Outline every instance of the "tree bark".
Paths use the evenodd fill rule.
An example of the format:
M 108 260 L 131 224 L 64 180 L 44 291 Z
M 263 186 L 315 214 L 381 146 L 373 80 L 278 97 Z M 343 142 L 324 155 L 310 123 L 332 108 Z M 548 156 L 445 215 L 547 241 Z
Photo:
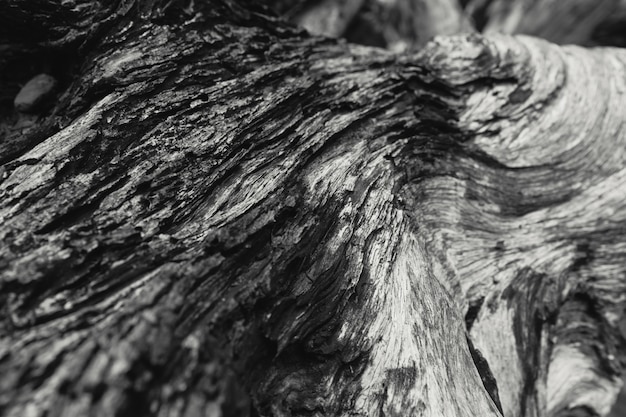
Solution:
M 0 414 L 8 416 L 249 416 L 555 416 L 607 414 L 620 388 L 624 357 L 626 186 L 624 116 L 626 51 L 615 48 L 560 47 L 535 38 L 472 34 L 438 38 L 419 52 L 397 53 L 310 35 L 251 2 L 229 0 L 117 2 L 13 0 L 0 5 L 5 26 L 1 72 L 11 96 L 42 67 L 59 80 L 57 97 L 36 114 L 20 115 L 2 101 L 3 133 L 0 149 Z

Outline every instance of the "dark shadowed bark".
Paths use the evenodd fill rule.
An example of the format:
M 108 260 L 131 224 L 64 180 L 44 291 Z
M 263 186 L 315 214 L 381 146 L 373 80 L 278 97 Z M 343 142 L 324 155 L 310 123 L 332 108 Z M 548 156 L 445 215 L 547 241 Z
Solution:
M 11 1 L 0 4 L 2 35 L 2 137 L 0 147 L 0 414 L 8 416 L 434 416 L 587 416 L 607 414 L 620 389 L 625 347 L 623 323 L 626 291 L 625 51 L 563 47 L 529 37 L 463 35 L 437 38 L 420 51 L 400 54 L 310 35 L 252 3 L 229 1 Z M 42 70 L 59 80 L 53 94 L 25 115 L 11 107 L 21 86 Z

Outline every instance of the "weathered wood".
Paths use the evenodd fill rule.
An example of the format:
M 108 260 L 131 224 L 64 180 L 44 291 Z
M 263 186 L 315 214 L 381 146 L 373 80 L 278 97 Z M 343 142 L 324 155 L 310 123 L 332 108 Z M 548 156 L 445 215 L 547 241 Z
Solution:
M 572 412 L 605 414 L 620 389 L 625 349 L 620 327 L 626 301 L 624 123 L 626 51 L 559 47 L 534 38 L 472 35 L 436 39 L 419 53 L 397 54 L 312 36 L 244 2 L 213 0 L 196 2 L 104 3 L 79 14 L 80 1 L 66 4 L 59 24 L 89 28 L 90 18 L 108 22 L 97 29 L 68 33 L 46 25 L 51 46 L 77 55 L 76 75 L 58 96 L 55 107 L 24 132 L 13 128 L 0 143 L 0 301 L 0 414 L 12 416 L 152 415 L 157 416 L 245 415 L 280 416 L 428 415 L 432 416 L 562 416 Z M 6 17 L 18 19 L 29 2 L 12 1 L 0 7 Z M 28 25 L 42 25 L 37 14 Z

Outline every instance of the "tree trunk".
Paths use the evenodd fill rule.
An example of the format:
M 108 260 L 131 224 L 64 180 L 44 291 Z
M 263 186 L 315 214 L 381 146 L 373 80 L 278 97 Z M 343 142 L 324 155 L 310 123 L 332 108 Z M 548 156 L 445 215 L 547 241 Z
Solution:
M 2 35 L 2 137 L 0 148 L 0 414 L 4 416 L 500 416 L 590 416 L 607 414 L 618 393 L 625 356 L 626 256 L 625 150 L 626 52 L 615 48 L 587 50 L 526 37 L 463 35 L 438 38 L 419 52 L 398 53 L 310 35 L 274 16 L 264 7 L 236 0 L 114 2 L 13 0 L 0 4 Z M 51 72 L 59 83 L 24 115 L 10 107 L 21 86 L 40 71 Z

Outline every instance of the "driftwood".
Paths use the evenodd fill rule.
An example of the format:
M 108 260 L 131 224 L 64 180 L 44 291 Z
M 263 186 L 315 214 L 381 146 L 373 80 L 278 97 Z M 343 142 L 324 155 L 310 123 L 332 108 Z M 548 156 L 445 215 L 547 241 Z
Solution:
M 13 0 L 0 4 L 2 35 L 2 138 L 0 146 L 0 415 L 7 416 L 500 416 L 590 416 L 607 414 L 620 389 L 625 349 L 626 189 L 625 148 L 626 52 L 616 48 L 585 49 L 522 36 L 464 34 L 437 38 L 422 50 L 400 54 L 311 35 L 271 15 L 268 8 L 235 0 L 118 2 Z M 59 81 L 57 95 L 34 114 L 19 114 L 10 106 L 21 85 L 44 68 Z

